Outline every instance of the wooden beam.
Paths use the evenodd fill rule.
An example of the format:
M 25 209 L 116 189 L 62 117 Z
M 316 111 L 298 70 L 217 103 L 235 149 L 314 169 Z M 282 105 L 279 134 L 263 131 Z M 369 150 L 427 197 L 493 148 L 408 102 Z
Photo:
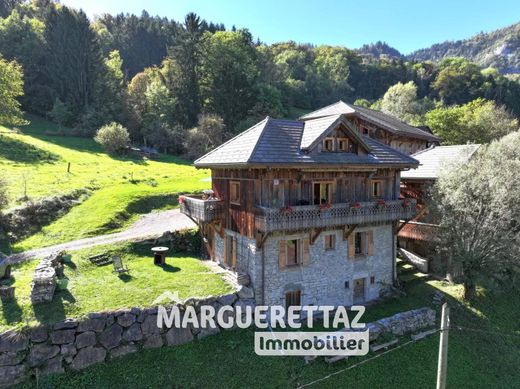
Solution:
M 311 229 L 311 231 L 309 233 L 309 240 L 311 245 L 313 245 L 323 230 L 323 228 L 317 228 L 315 229 Z
M 256 248 L 261 250 L 267 238 L 270 234 L 270 232 L 264 233 L 257 231 L 255 235 L 256 244 Z
M 349 226 L 345 225 L 343 231 L 343 240 L 345 240 L 346 241 L 355 229 L 358 226 L 356 225 L 351 225 Z

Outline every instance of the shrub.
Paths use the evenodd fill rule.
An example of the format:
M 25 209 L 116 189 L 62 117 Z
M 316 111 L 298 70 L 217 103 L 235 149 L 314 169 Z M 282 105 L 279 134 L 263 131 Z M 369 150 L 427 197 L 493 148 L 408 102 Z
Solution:
M 120 124 L 113 122 L 109 124 L 102 127 L 98 130 L 94 139 L 98 143 L 109 153 L 121 153 L 129 146 L 130 142 L 129 134 L 127 129 Z

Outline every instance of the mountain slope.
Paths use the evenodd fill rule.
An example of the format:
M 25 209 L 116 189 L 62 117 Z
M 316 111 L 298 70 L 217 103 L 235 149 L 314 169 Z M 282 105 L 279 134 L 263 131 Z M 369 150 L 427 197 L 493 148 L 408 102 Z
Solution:
M 520 73 L 520 22 L 513 25 L 487 33 L 481 33 L 468 39 L 455 41 L 448 41 L 434 45 L 428 48 L 418 50 L 407 56 L 408 59 L 422 61 L 429 60 L 436 62 L 441 60 L 446 57 L 463 57 L 479 64 L 484 67 L 492 66 L 498 69 L 503 73 Z

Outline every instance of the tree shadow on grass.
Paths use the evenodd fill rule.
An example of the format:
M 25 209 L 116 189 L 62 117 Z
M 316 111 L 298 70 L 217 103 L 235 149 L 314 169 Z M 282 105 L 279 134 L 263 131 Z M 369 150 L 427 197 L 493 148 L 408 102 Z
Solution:
M 0 157 L 15 162 L 34 164 L 43 163 L 54 163 L 61 158 L 57 155 L 16 139 L 0 135 Z
M 11 300 L 7 300 L 3 298 L 1 300 L 3 312 L 3 315 L 7 323 L 8 324 L 12 324 L 16 323 L 21 322 L 23 313 L 22 309 L 18 303 L 15 296 L 15 298 Z
M 57 290 L 54 295 L 52 302 L 48 303 L 34 304 L 33 309 L 35 316 L 38 321 L 42 323 L 53 323 L 65 319 L 67 315 L 66 314 L 64 301 L 71 305 L 76 302 L 75 297 L 67 290 Z

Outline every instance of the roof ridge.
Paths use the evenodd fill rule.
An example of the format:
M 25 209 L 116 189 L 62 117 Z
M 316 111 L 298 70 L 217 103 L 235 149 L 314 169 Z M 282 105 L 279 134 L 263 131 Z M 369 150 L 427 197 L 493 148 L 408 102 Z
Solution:
M 265 124 L 270 120 L 269 116 L 265 116 L 267 117 L 263 120 L 255 124 L 246 130 L 238 134 L 232 138 L 200 157 L 194 161 L 194 165 L 195 164 L 200 160 L 214 153 L 228 144 L 241 137 L 248 133 L 259 126 L 263 124 L 265 129 Z M 250 159 L 251 155 L 248 157 L 248 161 Z M 260 137 L 263 134 L 260 134 L 259 139 Z M 253 150 L 251 154 L 253 153 L 254 149 Z M 263 133 L 263 128 L 262 131 Z
M 342 103 L 348 105 L 348 104 L 344 102 L 341 99 L 337 101 L 326 106 L 310 112 L 306 114 L 299 117 L 298 119 L 302 119 L 309 115 L 313 113 L 317 113 L 335 105 L 339 103 Z M 332 114 L 330 115 L 324 115 L 320 117 L 332 116 L 336 114 Z
M 254 155 L 258 147 L 267 127 L 269 123 L 269 122 L 273 120 L 270 116 L 266 116 L 266 117 L 264 120 L 265 122 L 263 127 L 252 150 L 248 158 L 247 159 L 246 163 L 249 163 Z

